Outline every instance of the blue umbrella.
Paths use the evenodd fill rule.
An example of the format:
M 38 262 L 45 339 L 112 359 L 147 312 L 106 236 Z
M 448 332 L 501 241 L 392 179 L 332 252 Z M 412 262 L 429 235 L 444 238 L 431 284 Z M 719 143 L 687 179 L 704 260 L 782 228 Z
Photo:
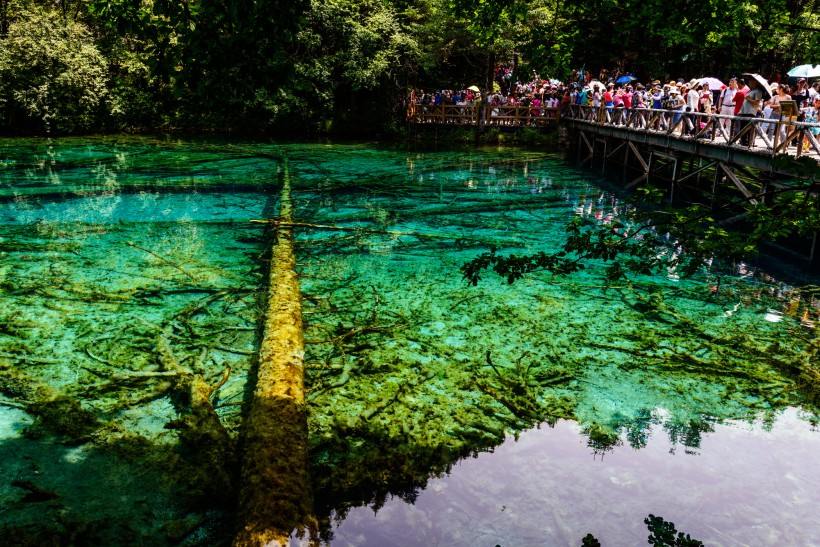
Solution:
M 786 74 L 790 77 L 796 78 L 799 77 L 807 78 L 816 77 L 820 77 L 820 65 L 815 66 L 810 64 L 806 64 L 795 67 Z
M 615 83 L 620 84 L 630 83 L 637 80 L 637 78 L 631 75 L 624 75 L 615 80 Z

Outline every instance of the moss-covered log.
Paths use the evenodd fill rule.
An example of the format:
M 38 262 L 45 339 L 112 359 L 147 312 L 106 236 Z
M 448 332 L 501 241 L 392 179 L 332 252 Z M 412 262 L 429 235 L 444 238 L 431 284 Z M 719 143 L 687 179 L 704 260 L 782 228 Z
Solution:
M 313 510 L 309 483 L 307 421 L 304 387 L 304 342 L 300 291 L 295 269 L 292 227 L 284 226 L 277 231 L 271 262 L 269 299 L 262 344 L 260 350 L 258 374 L 252 405 L 246 421 L 240 492 L 239 517 L 240 528 L 235 540 L 235 546 L 287 545 L 291 531 L 312 528 Z M 283 222 L 292 223 L 292 206 L 288 171 L 286 162 L 280 214 Z

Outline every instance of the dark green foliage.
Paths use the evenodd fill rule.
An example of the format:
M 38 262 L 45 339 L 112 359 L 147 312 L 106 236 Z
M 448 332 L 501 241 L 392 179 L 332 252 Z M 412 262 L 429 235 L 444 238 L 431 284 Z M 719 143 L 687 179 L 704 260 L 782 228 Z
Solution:
M 0 99 L 5 129 L 70 132 L 129 127 L 235 128 L 265 130 L 394 132 L 402 121 L 407 88 L 439 89 L 489 84 L 496 62 L 514 67 L 514 79 L 526 80 L 534 69 L 541 75 L 567 80 L 570 70 L 583 64 L 592 71 L 618 63 L 645 80 L 650 77 L 715 75 L 723 77 L 748 69 L 771 76 L 820 55 L 820 21 L 814 0 L 716 1 L 686 5 L 686 22 L 682 23 L 680 5 L 658 0 L 643 2 L 604 0 L 576 3 L 559 0 L 388 0 L 301 0 L 293 1 L 207 0 L 142 2 L 135 0 L 91 0 L 87 2 L 46 2 L 42 0 L 0 0 Z M 31 58 L 37 48 L 39 57 L 50 59 L 47 70 Z M 23 47 L 18 37 L 26 35 L 29 45 Z
M 18 13 L 8 26 L 8 32 L 0 41 L 0 109 L 6 108 L 5 120 L 22 128 L 38 131 L 53 129 L 66 132 L 92 129 L 97 119 L 97 113 L 107 97 L 105 60 L 95 44 L 91 30 L 80 22 L 61 18 L 56 13 L 35 8 Z
M 689 534 L 684 534 L 677 531 L 674 523 L 666 521 L 661 517 L 650 514 L 644 521 L 650 532 L 648 539 L 648 544 L 663 547 L 701 547 L 704 545 L 701 541 L 690 538 Z
M 691 538 L 689 534 L 685 534 L 677 531 L 674 523 L 666 521 L 661 517 L 650 514 L 644 521 L 647 526 L 650 533 L 648 540 L 648 544 L 660 547 L 703 547 L 704 544 L 700 541 Z M 582 540 L 582 547 L 601 547 L 601 543 L 591 534 L 587 534 Z

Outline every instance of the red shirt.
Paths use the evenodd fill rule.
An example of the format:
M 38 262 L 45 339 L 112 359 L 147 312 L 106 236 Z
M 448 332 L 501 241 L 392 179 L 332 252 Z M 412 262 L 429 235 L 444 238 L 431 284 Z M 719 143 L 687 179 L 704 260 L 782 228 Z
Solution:
M 736 117 L 739 113 L 745 100 L 745 97 L 749 89 L 747 86 L 742 89 L 737 89 L 734 99 L 735 103 L 734 108 L 734 114 Z

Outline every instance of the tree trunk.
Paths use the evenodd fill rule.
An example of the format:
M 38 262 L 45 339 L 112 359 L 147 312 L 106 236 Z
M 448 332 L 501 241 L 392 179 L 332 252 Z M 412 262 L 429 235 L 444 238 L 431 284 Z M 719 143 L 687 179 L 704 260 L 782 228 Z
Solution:
M 245 429 L 239 509 L 240 529 L 233 544 L 238 546 L 287 545 L 289 536 L 294 530 L 315 529 L 311 493 L 309 482 L 306 408 L 304 388 L 304 346 L 300 289 L 296 275 L 293 251 L 293 228 L 285 226 L 278 229 L 271 262 L 269 299 L 263 339 L 260 350 L 257 383 Z M 284 222 L 292 222 L 292 207 L 288 167 L 286 162 L 281 202 L 281 217 Z

